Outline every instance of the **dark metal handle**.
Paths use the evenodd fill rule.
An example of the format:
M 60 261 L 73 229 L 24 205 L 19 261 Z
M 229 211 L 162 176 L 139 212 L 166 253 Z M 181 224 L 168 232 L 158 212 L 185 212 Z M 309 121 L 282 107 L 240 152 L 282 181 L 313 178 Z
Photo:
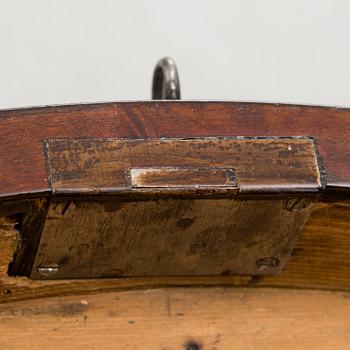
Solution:
M 159 60 L 155 68 L 153 76 L 152 93 L 152 99 L 165 99 L 169 100 L 180 99 L 180 84 L 177 69 L 175 63 L 173 59 L 169 57 L 166 57 Z

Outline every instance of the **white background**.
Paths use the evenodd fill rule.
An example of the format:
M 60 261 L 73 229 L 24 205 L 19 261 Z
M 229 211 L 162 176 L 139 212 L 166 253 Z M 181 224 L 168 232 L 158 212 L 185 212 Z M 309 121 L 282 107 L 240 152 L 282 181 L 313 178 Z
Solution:
M 152 72 L 157 60 L 166 55 L 174 57 L 178 66 L 183 99 L 204 99 L 266 101 L 312 104 L 350 106 L 350 0 L 244 0 L 240 1 L 228 0 L 176 0 L 171 1 L 163 0 L 126 1 L 116 0 L 21 0 L 0 0 L 0 108 L 53 104 L 140 99 L 150 99 Z

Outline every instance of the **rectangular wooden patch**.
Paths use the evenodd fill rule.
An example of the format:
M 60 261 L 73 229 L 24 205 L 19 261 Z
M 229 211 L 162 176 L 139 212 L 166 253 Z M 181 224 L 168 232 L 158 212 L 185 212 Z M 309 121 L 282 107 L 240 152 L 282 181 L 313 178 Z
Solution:
M 130 201 L 116 197 L 107 196 L 103 199 L 93 200 L 56 198 L 51 203 L 43 230 L 39 247 L 31 274 L 31 278 L 76 278 L 158 276 L 241 274 L 275 274 L 281 271 L 288 258 L 300 231 L 310 212 L 310 199 L 304 198 L 237 200 L 233 198 L 214 199 L 162 198 L 155 200 Z M 46 267 L 54 267 L 58 269 L 54 275 L 44 275 L 39 272 Z
M 320 176 L 313 139 L 308 138 L 294 137 L 248 138 L 214 138 L 173 139 L 67 139 L 47 140 L 45 143 L 48 168 L 53 193 L 103 193 L 136 192 L 145 187 L 154 188 L 158 186 L 160 190 L 168 188 L 211 188 L 225 188 L 229 191 L 238 187 L 241 192 L 317 192 L 321 186 Z M 227 172 L 228 168 L 235 179 Z M 145 169 L 142 173 L 139 169 Z
M 217 168 L 192 168 L 170 167 L 152 167 L 150 168 L 134 168 L 130 169 L 131 182 L 131 186 L 137 188 L 184 188 L 191 187 L 189 188 L 216 187 L 229 187 L 236 188 L 236 181 L 235 172 L 233 169 Z

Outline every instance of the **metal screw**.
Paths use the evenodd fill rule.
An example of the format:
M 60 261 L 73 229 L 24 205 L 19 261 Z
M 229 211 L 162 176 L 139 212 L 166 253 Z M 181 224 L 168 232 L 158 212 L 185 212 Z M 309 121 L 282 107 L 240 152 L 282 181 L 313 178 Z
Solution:
M 58 272 L 60 268 L 58 264 L 56 263 L 49 263 L 45 264 L 42 264 L 38 266 L 37 270 L 40 275 L 44 277 L 50 277 L 54 275 Z
M 309 199 L 305 198 L 289 198 L 285 203 L 285 209 L 289 211 L 296 211 L 298 210 L 307 208 L 311 203 L 311 202 Z
M 277 267 L 280 263 L 279 259 L 274 257 L 267 257 L 256 261 L 256 265 L 257 265 L 260 271 L 264 272 Z

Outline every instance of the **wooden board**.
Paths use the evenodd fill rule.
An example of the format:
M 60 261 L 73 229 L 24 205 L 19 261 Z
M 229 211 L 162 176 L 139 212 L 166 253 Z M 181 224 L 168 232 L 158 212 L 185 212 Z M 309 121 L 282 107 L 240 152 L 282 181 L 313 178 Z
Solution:
M 350 291 L 350 224 L 349 220 L 350 214 L 350 201 L 328 203 L 320 203 L 310 217 L 283 272 L 276 276 L 224 276 L 226 275 L 207 277 L 203 276 L 183 277 L 161 277 L 108 279 L 35 281 L 22 277 L 9 277 L 6 273 L 9 263 L 12 259 L 17 244 L 16 242 L 17 232 L 14 221 L 10 219 L 4 220 L 0 232 L 0 265 L 2 273 L 0 277 L 0 303 L 28 299 L 51 296 L 93 293 L 131 289 L 139 289 L 175 286 L 242 286 L 247 285 L 255 287 L 263 286 L 276 287 L 323 289 Z
M 37 279 L 120 277 L 203 275 L 271 275 L 281 271 L 288 259 L 301 230 L 309 216 L 312 206 L 311 202 L 304 198 L 305 205 L 293 210 L 287 206 L 301 198 L 236 200 L 232 198 L 213 199 L 167 198 L 139 201 L 127 201 L 108 197 L 102 200 L 82 200 L 57 198 L 51 202 L 41 235 L 40 242 L 30 277 Z M 40 274 L 40 268 L 54 266 L 59 270 L 49 276 Z
M 224 138 L 213 137 L 184 139 L 179 138 L 143 139 L 85 139 L 49 140 L 45 142 L 47 162 L 50 180 L 50 186 L 53 194 L 97 194 L 150 193 L 153 197 L 155 193 L 173 194 L 180 191 L 184 195 L 193 194 L 197 197 L 208 191 L 210 197 L 218 193 L 235 193 L 238 187 L 239 193 L 256 192 L 318 192 L 322 187 L 316 148 L 313 139 L 301 137 L 244 138 L 228 137 Z M 156 176 L 158 180 L 158 189 L 151 179 Z M 227 170 L 218 177 L 218 169 Z M 207 170 L 202 176 L 198 175 L 201 169 Z
M 172 288 L 159 290 L 135 291 L 43 299 L 5 304 L 0 306 L 0 348 L 8 350 L 53 349 L 57 350 L 96 349 L 113 350 L 117 349 L 168 350 L 281 350 L 348 350 L 350 345 L 350 294 L 339 292 L 301 291 L 281 289 L 215 288 Z

